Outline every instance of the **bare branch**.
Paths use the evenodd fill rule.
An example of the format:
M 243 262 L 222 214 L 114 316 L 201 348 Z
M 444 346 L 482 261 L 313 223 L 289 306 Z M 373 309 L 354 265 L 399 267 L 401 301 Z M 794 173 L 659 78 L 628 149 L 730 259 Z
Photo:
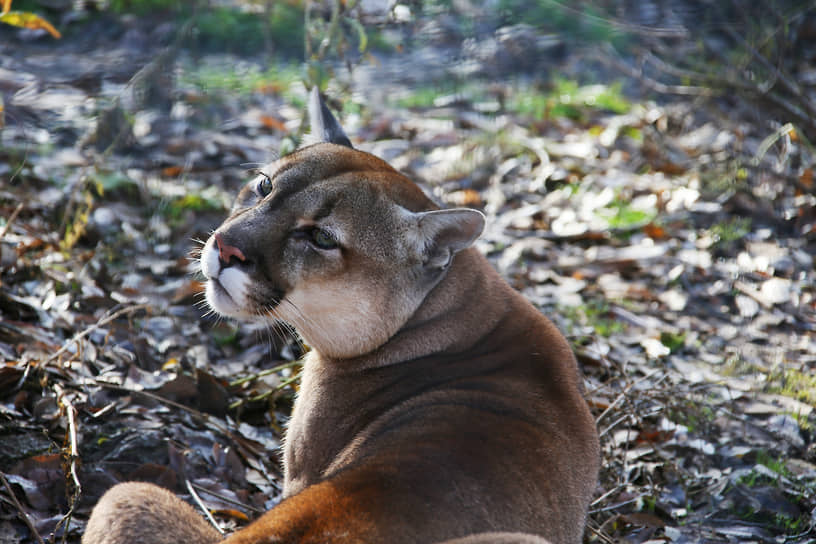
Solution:
M 0 478 L 8 494 L 18 511 L 20 517 L 29 529 L 31 533 L 39 544 L 45 544 L 43 539 L 34 526 L 28 515 L 22 507 L 4 473 L 0 471 Z

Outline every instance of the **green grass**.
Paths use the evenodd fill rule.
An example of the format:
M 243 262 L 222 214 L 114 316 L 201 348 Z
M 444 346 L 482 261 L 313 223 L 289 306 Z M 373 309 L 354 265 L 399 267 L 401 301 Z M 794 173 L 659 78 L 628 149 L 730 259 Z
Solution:
M 671 353 L 676 353 L 684 347 L 686 338 L 686 332 L 682 332 L 674 333 L 665 331 L 660 334 L 660 342 L 669 349 Z
M 582 85 L 576 81 L 563 78 L 557 78 L 544 88 L 540 84 L 522 83 L 515 85 L 504 106 L 508 112 L 538 120 L 558 118 L 568 118 L 580 121 L 585 120 L 594 112 L 606 111 L 618 114 L 627 113 L 633 105 L 622 95 L 622 83 Z M 415 109 L 429 109 L 435 107 L 439 98 L 448 95 L 455 95 L 463 100 L 475 103 L 489 99 L 488 82 L 478 81 L 464 83 L 453 81 L 445 81 L 412 89 L 409 93 L 392 100 L 399 107 Z M 642 135 L 636 128 L 626 134 L 635 139 L 642 139 Z
M 485 83 L 480 81 L 464 83 L 456 81 L 443 81 L 414 88 L 408 93 L 398 97 L 393 102 L 399 107 L 413 109 L 427 109 L 435 107 L 437 99 L 449 95 L 455 95 L 466 101 L 477 102 L 486 98 L 487 92 Z
M 576 8 L 576 4 L 562 0 L 538 0 L 534 2 L 527 0 L 499 0 L 496 7 L 496 15 L 500 17 L 504 24 L 528 24 L 546 31 L 557 33 L 572 41 L 588 43 L 611 43 L 617 46 L 625 45 L 627 38 L 615 25 L 609 16 L 594 6 L 585 3 Z
M 667 406 L 666 416 L 671 421 L 687 427 L 690 433 L 700 433 L 704 434 L 710 431 L 712 424 L 716 417 L 716 411 L 709 405 L 703 404 L 695 400 L 691 400 L 677 399 L 677 402 Z
M 628 230 L 641 227 L 655 220 L 658 212 L 654 209 L 644 209 L 634 208 L 628 200 L 618 195 L 609 205 L 596 211 L 596 215 L 607 221 L 610 228 L 613 229 Z
M 750 232 L 751 224 L 751 219 L 742 217 L 733 217 L 714 225 L 708 230 L 716 246 L 726 245 L 741 240 Z
M 631 104 L 621 93 L 622 84 L 618 82 L 608 85 L 597 84 L 589 85 L 581 85 L 575 81 L 557 77 L 549 91 L 542 91 L 533 86 L 525 85 L 517 88 L 510 98 L 508 104 L 508 110 L 516 114 L 531 117 L 537 120 L 556 118 L 566 118 L 581 121 L 587 118 L 592 111 L 608 111 L 619 114 L 629 111 Z
M 769 381 L 772 385 L 768 388 L 770 392 L 780 394 L 800 401 L 808 404 L 812 406 L 816 406 L 816 375 L 798 370 L 794 369 L 783 369 L 772 373 L 769 377 Z
M 227 93 L 233 95 L 247 95 L 260 91 L 267 92 L 271 90 L 279 93 L 286 97 L 293 83 L 300 81 L 302 74 L 301 68 L 294 64 L 280 63 L 273 61 L 268 69 L 262 70 L 254 65 L 247 65 L 237 66 L 233 64 L 215 65 L 201 65 L 182 72 L 180 76 L 180 84 L 192 86 L 205 94 L 216 94 Z
M 177 2 L 166 0 L 110 0 L 108 5 L 110 10 L 119 14 L 133 14 L 146 17 L 151 14 L 168 14 L 182 22 L 195 15 L 195 21 L 192 37 L 193 43 L 201 50 L 213 52 L 227 52 L 249 54 L 265 52 L 268 39 L 276 54 L 297 55 L 302 57 L 304 34 L 304 19 L 303 2 L 296 0 L 277 1 L 270 4 L 269 11 L 255 12 L 234 7 L 221 6 L 203 7 L 193 11 L 193 2 Z
M 700 172 L 701 187 L 706 195 L 716 196 L 728 191 L 732 191 L 745 186 L 749 176 L 748 171 L 739 159 L 733 159 L 721 164 L 715 165 Z
M 625 328 L 624 324 L 612 316 L 609 306 L 605 301 L 591 301 L 578 307 L 559 307 L 559 312 L 569 321 L 582 327 L 591 327 L 598 336 L 605 337 L 609 337 L 624 332 Z
M 265 49 L 265 36 L 269 37 L 276 52 L 294 55 L 302 55 L 304 35 L 304 26 L 303 7 L 285 2 L 273 2 L 268 22 L 264 20 L 263 13 L 251 13 L 223 7 L 212 8 L 197 14 L 195 37 L 196 44 L 203 49 L 209 51 L 227 51 L 239 53 L 262 53 Z

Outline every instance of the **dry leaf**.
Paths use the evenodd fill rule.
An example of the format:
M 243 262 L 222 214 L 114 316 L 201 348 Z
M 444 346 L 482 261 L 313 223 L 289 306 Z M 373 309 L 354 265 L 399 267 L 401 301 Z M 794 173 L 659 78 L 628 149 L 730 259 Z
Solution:
M 649 223 L 643 227 L 643 232 L 648 236 L 653 239 L 664 239 L 668 237 L 668 236 L 664 228 L 654 223 Z
M 800 176 L 800 181 L 805 188 L 810 189 L 814 186 L 814 173 L 812 168 L 806 168 Z
M 27 12 L 9 11 L 0 15 L 0 21 L 10 25 L 31 29 L 44 29 L 55 38 L 61 38 L 61 33 L 57 30 L 47 21 L 41 17 L 35 14 Z
M 162 176 L 167 177 L 178 177 L 183 171 L 183 167 L 175 165 L 173 166 L 169 166 L 162 169 Z
M 249 517 L 242 512 L 235 509 L 215 509 L 210 512 L 221 517 L 227 517 L 241 521 L 245 522 L 249 521 Z
M 270 115 L 260 115 L 260 121 L 263 126 L 268 129 L 273 130 L 284 132 L 286 131 L 286 127 L 284 122 Z

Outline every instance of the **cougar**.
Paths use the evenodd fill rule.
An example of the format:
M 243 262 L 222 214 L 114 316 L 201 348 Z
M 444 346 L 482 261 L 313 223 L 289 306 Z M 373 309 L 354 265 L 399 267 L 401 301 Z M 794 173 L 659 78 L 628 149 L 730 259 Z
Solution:
M 309 101 L 312 132 L 320 140 L 268 165 L 240 191 L 229 216 L 206 242 L 200 259 L 209 306 L 223 316 L 288 322 L 311 349 L 304 358 L 303 375 L 283 447 L 283 501 L 252 523 L 224 539 L 224 543 L 368 543 L 467 544 L 580 543 L 600 463 L 597 430 L 583 395 L 580 373 L 567 341 L 544 315 L 507 284 L 472 245 L 484 228 L 485 217 L 475 209 L 440 209 L 412 181 L 375 156 L 355 149 L 315 89 Z M 153 484 L 129 482 L 113 486 L 93 509 L 82 543 L 86 544 L 165 543 L 201 544 L 219 541 L 222 537 L 182 500 Z

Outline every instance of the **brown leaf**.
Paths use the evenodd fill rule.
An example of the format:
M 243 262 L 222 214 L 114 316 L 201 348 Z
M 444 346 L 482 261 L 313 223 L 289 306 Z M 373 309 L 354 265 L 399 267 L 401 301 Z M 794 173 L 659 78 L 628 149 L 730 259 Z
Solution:
M 649 237 L 653 239 L 666 239 L 668 236 L 664 228 L 654 223 L 649 223 L 643 227 L 643 232 Z
M 167 177 L 178 177 L 183 171 L 183 167 L 175 165 L 173 166 L 169 166 L 162 169 L 162 176 Z
M 465 189 L 463 190 L 455 191 L 449 194 L 447 200 L 452 204 L 463 207 L 467 206 L 472 207 L 478 207 L 484 205 L 480 193 L 472 189 Z
M 286 127 L 284 123 L 280 120 L 270 115 L 260 115 L 260 121 L 263 126 L 268 129 L 273 130 L 284 132 L 286 131 Z
M 191 303 L 195 302 L 195 296 L 203 292 L 205 288 L 205 284 L 202 282 L 194 280 L 190 280 L 179 287 L 173 294 L 172 300 L 173 304 L 180 304 L 186 301 Z
M 808 189 L 812 189 L 814 185 L 814 173 L 812 168 L 806 168 L 803 172 L 800 177 L 800 181 L 804 187 Z
M 23 374 L 23 370 L 17 368 L 17 363 L 8 363 L 0 369 L 0 393 L 6 394 L 15 388 Z

